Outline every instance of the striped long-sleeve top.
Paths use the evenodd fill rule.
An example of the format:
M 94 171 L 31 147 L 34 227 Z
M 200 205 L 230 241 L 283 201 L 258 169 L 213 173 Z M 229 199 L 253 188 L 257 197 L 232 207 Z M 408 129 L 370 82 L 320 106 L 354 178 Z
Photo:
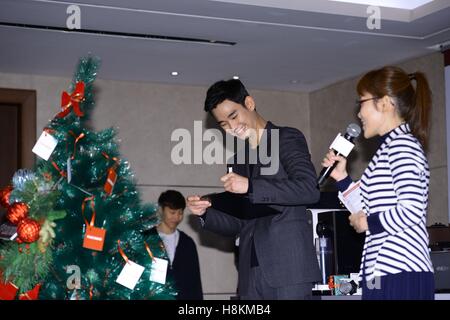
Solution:
M 364 211 L 367 215 L 369 229 L 366 233 L 366 238 L 363 250 L 360 273 L 360 280 L 365 274 L 365 281 L 372 281 L 375 277 L 404 272 L 433 272 L 428 246 L 429 239 L 426 227 L 426 220 L 428 201 L 429 180 L 430 174 L 427 160 L 422 147 L 418 140 L 412 135 L 408 124 L 402 124 L 389 133 L 364 172 L 360 181 L 361 195 Z

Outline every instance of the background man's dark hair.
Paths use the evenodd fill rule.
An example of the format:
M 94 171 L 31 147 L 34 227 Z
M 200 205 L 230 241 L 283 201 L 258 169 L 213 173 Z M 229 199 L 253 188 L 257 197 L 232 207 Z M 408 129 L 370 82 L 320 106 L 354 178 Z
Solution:
M 168 190 L 160 194 L 158 201 L 159 206 L 163 208 L 168 207 L 173 210 L 180 209 L 184 210 L 186 206 L 186 202 L 185 199 L 181 193 L 175 190 Z
M 236 103 L 240 104 L 245 107 L 245 99 L 249 94 L 244 86 L 240 80 L 231 79 L 226 81 L 225 80 L 219 81 L 215 83 L 208 89 L 205 101 L 204 110 L 208 112 L 212 111 L 216 106 L 226 100 L 229 100 Z

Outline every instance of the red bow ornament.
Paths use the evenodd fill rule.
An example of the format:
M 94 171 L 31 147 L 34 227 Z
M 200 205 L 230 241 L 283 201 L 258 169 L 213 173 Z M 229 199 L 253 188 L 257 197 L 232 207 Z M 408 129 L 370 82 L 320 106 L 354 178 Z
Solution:
M 25 293 L 19 295 L 19 300 L 37 300 L 39 296 L 39 292 L 40 290 L 41 284 L 37 284 L 34 288 L 30 290 Z
M 2 279 L 0 279 L 0 300 L 14 300 L 18 291 L 18 287 L 13 284 L 13 283 L 8 281 L 8 282 L 4 283 Z
M 65 91 L 62 93 L 61 104 L 62 111 L 55 116 L 58 118 L 63 118 L 69 114 L 72 106 L 75 113 L 78 117 L 82 117 L 85 113 L 81 112 L 79 103 L 83 101 L 84 97 L 85 86 L 84 82 L 80 81 L 76 83 L 75 90 L 70 95 Z

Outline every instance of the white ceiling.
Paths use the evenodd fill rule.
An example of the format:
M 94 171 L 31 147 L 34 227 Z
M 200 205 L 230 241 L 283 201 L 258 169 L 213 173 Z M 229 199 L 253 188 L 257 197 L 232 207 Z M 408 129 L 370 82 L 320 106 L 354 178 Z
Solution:
M 207 86 L 220 79 L 228 79 L 237 73 L 249 88 L 295 91 L 310 91 L 359 74 L 371 68 L 394 63 L 433 52 L 430 47 L 450 42 L 450 0 L 436 0 L 412 10 L 381 7 L 381 30 L 367 29 L 367 5 L 321 0 L 290 1 L 286 0 L 76 0 L 69 1 L 33 0 L 0 0 L 0 72 L 71 76 L 77 59 L 90 52 L 103 59 L 99 77 L 106 79 L 170 83 Z M 65 31 L 67 16 L 66 9 L 71 3 L 78 4 L 81 10 L 81 32 Z M 209 42 L 172 41 L 152 38 L 138 38 L 138 34 L 237 43 L 232 46 Z M 85 33 L 86 30 L 107 32 L 107 34 Z M 171 71 L 179 71 L 177 78 L 170 75 Z

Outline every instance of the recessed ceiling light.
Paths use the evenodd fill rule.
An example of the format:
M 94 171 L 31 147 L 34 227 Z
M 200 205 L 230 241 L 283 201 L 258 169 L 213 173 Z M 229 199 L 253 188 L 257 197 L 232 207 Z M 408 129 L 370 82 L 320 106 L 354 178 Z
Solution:
M 178 76 L 180 74 L 178 72 L 174 71 L 170 73 L 172 74 L 170 75 L 174 76 Z
M 239 78 L 239 76 L 235 76 L 237 75 L 233 76 L 234 81 L 235 80 L 238 80 Z
M 370 5 L 384 7 L 413 10 L 423 5 L 433 1 L 434 0 L 328 0 L 330 1 L 334 1 L 350 3 L 357 4 Z
M 298 82 L 298 80 L 294 80 L 296 79 L 292 80 L 289 82 L 292 84 L 297 84 Z

